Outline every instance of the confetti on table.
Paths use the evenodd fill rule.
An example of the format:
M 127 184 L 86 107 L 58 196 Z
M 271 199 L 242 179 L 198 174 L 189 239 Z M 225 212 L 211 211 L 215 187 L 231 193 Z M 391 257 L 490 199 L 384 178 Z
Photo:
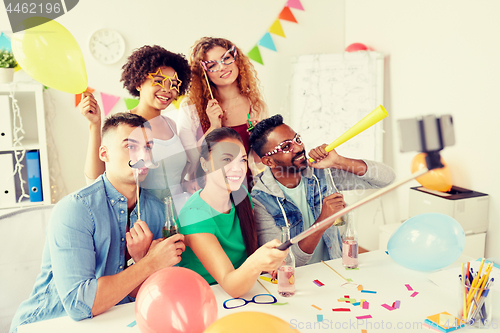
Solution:
M 396 309 L 399 309 L 400 307 L 400 302 L 401 301 L 397 300 L 394 305 L 393 307 Z
M 135 321 L 131 322 L 131 323 L 126 326 L 128 327 L 134 327 L 136 325 L 136 321 Z
M 419 292 L 415 292 L 411 294 L 410 297 L 415 297 L 418 293 Z
M 350 303 L 354 306 L 358 306 L 362 303 L 361 302 L 358 302 L 354 303 Z
M 320 286 L 324 286 L 324 284 L 318 280 L 315 280 L 313 281 L 316 285 L 322 287 Z
M 365 315 L 363 316 L 357 316 L 356 318 L 360 320 L 363 319 L 369 319 L 373 317 L 370 315 Z
M 269 277 L 264 276 L 260 276 L 260 279 L 267 281 L 274 284 L 277 284 L 277 279 L 273 279 Z
M 364 290 L 364 289 L 360 291 L 363 293 L 371 293 L 376 294 L 377 292 L 376 291 Z
M 385 251 L 386 254 L 389 255 L 388 251 Z
M 353 282 L 353 280 L 349 278 L 345 279 L 349 282 Z
M 344 295 L 344 298 L 348 298 L 349 300 L 350 296 L 348 295 Z M 351 302 L 347 300 L 344 302 L 349 303 Z
M 319 310 L 323 310 L 322 309 L 315 305 L 310 305 L 313 307 Z
M 393 302 L 392 307 L 395 308 L 395 302 Z
M 367 301 L 365 299 L 361 299 L 360 304 L 362 307 L 363 303 L 363 302 Z
M 391 306 L 386 304 L 384 304 L 380 305 L 390 311 L 395 310 L 395 308 Z
M 358 285 L 358 288 L 357 286 L 358 291 L 359 291 L 363 290 L 363 286 L 362 285 Z
M 365 301 L 364 301 L 362 305 L 362 308 L 365 309 L 369 309 L 369 302 Z
M 317 316 L 317 320 L 318 322 L 322 322 L 323 320 L 323 315 L 319 314 Z
M 345 298 L 339 298 L 338 301 L 341 302 L 351 303 L 356 302 L 356 299 L 351 298 L 347 298 L 343 297 Z
M 363 329 L 362 328 L 361 333 L 367 333 L 367 330 Z
M 346 312 L 350 312 L 351 310 L 348 308 L 332 308 L 332 311 Z
M 285 305 L 289 303 L 287 302 L 281 303 L 277 302 L 278 303 L 272 303 L 272 305 Z
M 408 291 L 413 291 L 412 287 L 408 284 L 405 284 L 406 287 Z

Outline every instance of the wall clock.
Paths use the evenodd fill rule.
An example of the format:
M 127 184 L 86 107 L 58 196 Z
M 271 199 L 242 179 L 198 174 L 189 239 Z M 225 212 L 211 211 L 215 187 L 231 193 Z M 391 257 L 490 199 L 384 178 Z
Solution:
M 114 30 L 110 29 L 100 29 L 93 33 L 90 38 L 89 44 L 89 48 L 90 52 L 94 58 L 103 64 L 112 64 L 118 62 L 123 56 L 125 52 L 125 42 L 121 34 Z

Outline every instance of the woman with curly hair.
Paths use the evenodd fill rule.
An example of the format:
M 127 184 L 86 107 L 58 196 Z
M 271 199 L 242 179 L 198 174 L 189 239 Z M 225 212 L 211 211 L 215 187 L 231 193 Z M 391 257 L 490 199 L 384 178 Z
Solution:
M 186 154 L 178 136 L 175 122 L 171 119 L 161 115 L 162 111 L 181 95 L 185 94 L 189 89 L 191 74 L 188 62 L 182 54 L 176 54 L 156 45 L 152 46 L 146 45 L 134 51 L 122 69 L 121 81 L 130 94 L 139 98 L 139 104 L 128 112 L 144 117 L 148 121 L 152 128 L 154 140 L 153 149 L 153 161 L 158 162 L 158 169 L 151 169 L 141 186 L 152 192 L 161 200 L 168 195 L 183 192 L 180 185 L 186 163 Z M 85 174 L 88 181 L 92 181 L 105 171 L 104 162 L 99 159 L 98 152 L 101 142 L 100 136 L 101 120 L 100 108 L 92 94 L 84 92 L 80 106 L 81 113 L 88 119 L 90 128 L 89 143 L 85 167 Z
M 221 38 L 203 37 L 194 44 L 191 49 L 190 60 L 192 75 L 191 89 L 186 98 L 182 101 L 178 116 L 179 135 L 188 153 L 189 171 L 190 175 L 194 175 L 197 162 L 199 158 L 199 150 L 194 148 L 200 148 L 205 135 L 220 127 L 230 127 L 237 131 L 243 139 L 244 146 L 249 156 L 249 167 L 254 175 L 260 171 L 256 164 L 260 160 L 257 155 L 250 151 L 249 142 L 249 132 L 258 121 L 268 117 L 267 107 L 263 100 L 259 87 L 259 82 L 255 70 L 248 57 L 235 45 L 231 41 Z

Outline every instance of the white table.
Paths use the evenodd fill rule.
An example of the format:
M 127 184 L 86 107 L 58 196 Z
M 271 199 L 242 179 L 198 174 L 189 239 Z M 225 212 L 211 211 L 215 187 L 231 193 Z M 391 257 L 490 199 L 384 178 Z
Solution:
M 296 294 L 291 298 L 278 297 L 277 285 L 261 280 L 266 287 L 281 303 L 289 302 L 285 305 L 262 305 L 250 303 L 244 307 L 228 310 L 223 308 L 222 303 L 231 297 L 218 285 L 212 286 L 218 305 L 218 318 L 240 311 L 258 311 L 268 313 L 287 321 L 301 332 L 324 332 L 336 330 L 359 333 L 363 329 L 381 332 L 393 330 L 408 332 L 433 332 L 420 326 L 426 317 L 445 311 L 456 315 L 459 308 L 458 289 L 447 286 L 437 286 L 428 277 L 430 273 L 411 270 L 396 263 L 383 251 L 375 251 L 361 254 L 359 260 L 359 270 L 344 270 L 340 259 L 326 262 L 345 277 L 363 285 L 364 289 L 378 292 L 374 294 L 362 293 L 356 289 L 349 289 L 341 287 L 343 280 L 324 264 L 319 263 L 302 267 L 296 269 Z M 131 333 L 140 332 L 138 326 L 126 327 L 135 320 L 134 303 L 124 305 L 116 306 L 93 319 L 76 322 L 67 317 L 49 320 L 18 327 L 18 333 L 41 332 L 90 332 L 94 333 L 122 332 Z M 357 300 L 364 299 L 369 302 L 369 310 L 336 300 L 347 295 Z M 257 282 L 252 289 L 242 297 L 250 300 L 254 295 L 267 292 Z M 499 328 L 500 322 L 500 307 L 497 307 L 493 316 L 494 327 Z M 385 309 L 381 304 L 392 305 L 396 300 L 400 300 L 400 308 L 392 311 Z M 332 308 L 351 308 L 351 312 L 333 312 Z M 355 316 L 372 315 L 372 319 L 358 321 Z M 461 261 L 477 259 L 468 257 L 462 257 L 453 265 L 457 266 Z M 418 295 L 411 297 L 412 291 L 408 291 L 405 284 L 409 284 Z M 325 286 L 319 287 L 312 282 L 319 279 Z M 317 315 L 323 315 L 323 322 L 319 324 Z M 456 285 L 456 281 L 450 281 L 450 285 Z M 318 310 L 312 304 L 322 309 Z

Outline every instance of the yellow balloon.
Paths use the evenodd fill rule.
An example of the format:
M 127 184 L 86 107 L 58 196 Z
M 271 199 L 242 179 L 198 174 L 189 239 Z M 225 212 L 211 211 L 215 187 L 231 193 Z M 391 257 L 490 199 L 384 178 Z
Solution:
M 426 188 L 443 192 L 448 192 L 452 187 L 452 178 L 450 170 L 444 161 L 441 156 L 441 163 L 445 166 L 442 168 L 434 169 L 416 179 L 420 184 Z M 420 153 L 413 158 L 411 168 L 412 173 L 420 170 L 428 166 L 425 161 L 426 153 Z
M 62 91 L 74 94 L 78 94 L 83 92 L 87 89 L 88 81 L 87 74 L 82 52 L 78 44 L 70 32 L 64 27 L 56 21 L 40 17 L 32 17 L 22 21 L 24 25 L 30 28 L 13 34 L 11 40 L 12 49 L 16 60 L 25 72 L 27 72 L 32 78 L 46 86 Z M 37 23 L 41 25 L 33 24 Z
M 221 318 L 210 325 L 203 333 L 232 333 L 236 332 L 241 333 L 271 332 L 288 333 L 286 332 L 295 333 L 300 332 L 293 326 L 280 318 L 261 312 L 238 312 Z

